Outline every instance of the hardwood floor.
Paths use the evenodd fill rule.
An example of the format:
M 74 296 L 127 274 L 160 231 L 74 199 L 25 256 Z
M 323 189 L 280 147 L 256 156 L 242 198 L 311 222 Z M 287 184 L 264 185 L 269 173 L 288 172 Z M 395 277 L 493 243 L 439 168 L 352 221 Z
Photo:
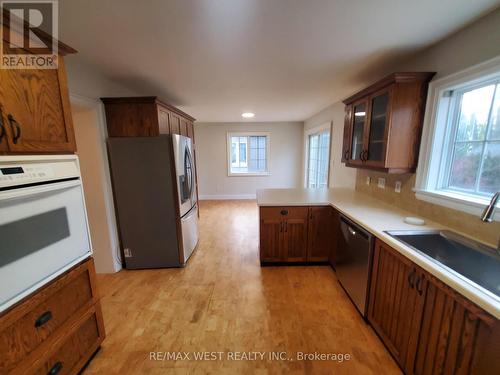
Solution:
M 279 373 L 296 374 L 399 374 L 400 370 L 369 326 L 364 322 L 338 283 L 332 269 L 327 266 L 260 267 L 258 247 L 258 211 L 255 201 L 202 201 L 201 205 L 200 242 L 186 269 L 123 271 L 116 274 L 100 275 L 98 279 L 107 336 L 100 350 L 86 369 L 84 374 L 168 374 L 275 374 Z M 296 352 L 341 353 L 349 354 L 352 359 L 341 362 L 296 359 Z M 150 360 L 150 352 L 190 352 L 191 360 Z M 264 360 L 237 361 L 229 359 L 231 352 L 266 352 Z M 206 361 L 195 361 L 193 352 L 201 351 L 223 352 L 224 360 Z M 268 352 L 287 352 L 287 356 L 295 360 L 268 360 Z

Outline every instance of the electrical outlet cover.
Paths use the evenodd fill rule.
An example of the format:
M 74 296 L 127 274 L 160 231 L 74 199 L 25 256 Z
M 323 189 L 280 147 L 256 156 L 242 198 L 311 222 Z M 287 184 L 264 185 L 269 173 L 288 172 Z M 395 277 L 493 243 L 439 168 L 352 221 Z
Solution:
M 401 189 L 402 185 L 401 181 L 396 181 L 395 184 L 395 192 L 397 193 L 401 193 Z
M 382 189 L 385 189 L 385 182 L 386 182 L 385 178 L 378 178 L 378 187 Z

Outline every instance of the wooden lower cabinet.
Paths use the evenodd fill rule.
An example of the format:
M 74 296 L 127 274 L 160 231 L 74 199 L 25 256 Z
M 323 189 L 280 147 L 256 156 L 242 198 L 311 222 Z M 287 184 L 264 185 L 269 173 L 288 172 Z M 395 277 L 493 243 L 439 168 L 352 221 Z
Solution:
M 95 282 L 95 272 L 93 260 L 90 258 L 70 270 L 0 315 L 0 374 L 24 374 L 53 373 L 62 374 L 77 373 L 90 358 L 100 345 L 105 335 L 100 304 Z
M 337 233 L 334 229 L 334 218 L 335 210 L 329 206 L 314 207 L 304 206 L 286 206 L 282 207 L 260 207 L 260 258 L 262 263 L 269 262 L 307 262 L 328 261 L 333 244 L 335 243 L 333 233 Z
M 406 374 L 483 374 L 500 367 L 500 360 L 498 354 L 500 350 L 500 327 L 497 320 L 405 257 L 378 239 L 375 248 L 368 315 L 368 320 Z
M 282 256 L 284 243 L 283 223 L 282 218 L 280 213 L 281 209 L 274 207 L 266 207 L 264 208 L 260 208 L 260 258 L 261 262 L 278 262 L 282 260 Z
M 308 215 L 309 211 L 308 207 L 288 207 L 281 211 L 283 218 L 283 235 L 282 258 L 283 261 L 292 262 L 303 262 L 307 260 L 307 247 L 308 225 Z
M 337 236 L 332 236 L 335 232 L 336 225 L 340 224 L 336 220 L 336 212 L 331 206 L 314 206 L 309 208 L 308 242 L 307 259 L 309 261 L 328 261 L 336 243 L 334 239 Z

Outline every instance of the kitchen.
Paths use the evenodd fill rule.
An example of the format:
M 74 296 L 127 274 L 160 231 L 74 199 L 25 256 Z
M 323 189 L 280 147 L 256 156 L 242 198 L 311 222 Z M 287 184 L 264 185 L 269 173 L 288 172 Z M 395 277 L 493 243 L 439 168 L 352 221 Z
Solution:
M 166 2 L 142 6 L 135 2 L 52 2 L 60 29 L 28 27 L 33 32 L 23 39 L 16 11 L 30 6 L 12 2 L 4 7 L 3 54 L 30 55 L 44 53 L 29 43 L 57 46 L 57 65 L 38 69 L 3 67 L 0 71 L 1 124 L 0 129 L 0 373 L 292 373 L 497 373 L 500 368 L 499 212 L 496 208 L 500 181 L 497 159 L 500 122 L 500 2 L 485 0 L 474 3 L 446 0 L 429 12 L 430 3 L 373 2 L 360 5 L 337 2 Z

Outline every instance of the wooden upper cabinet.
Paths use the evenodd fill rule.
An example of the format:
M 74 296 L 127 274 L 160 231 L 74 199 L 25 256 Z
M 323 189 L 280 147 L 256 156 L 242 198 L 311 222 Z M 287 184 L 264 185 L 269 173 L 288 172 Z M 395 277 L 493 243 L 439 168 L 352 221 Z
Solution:
M 70 47 L 59 42 L 59 48 L 58 69 L 0 69 L 0 107 L 1 111 L 0 148 L 1 153 L 73 153 L 76 148 L 63 55 L 77 52 Z M 28 49 L 25 53 L 31 53 Z
M 189 125 L 196 121 L 191 116 L 168 104 L 161 101 L 156 97 L 119 97 L 115 98 L 101 98 L 105 106 L 106 119 L 108 132 L 108 137 L 124 137 L 131 136 L 140 137 L 157 136 L 161 134 L 180 134 L 186 136 L 190 136 Z
M 435 73 L 429 72 L 415 72 L 411 73 L 394 73 L 343 101 L 346 106 L 342 160 L 347 166 L 359 168 L 368 168 L 391 173 L 398 173 L 413 172 L 416 168 L 427 93 L 428 83 Z
M 170 113 L 169 120 L 171 132 L 173 134 L 181 134 L 181 117 L 174 113 Z
M 406 374 L 483 374 L 495 368 L 500 368 L 500 330 L 499 321 L 396 251 L 378 239 L 375 246 L 368 315 L 369 321 Z

